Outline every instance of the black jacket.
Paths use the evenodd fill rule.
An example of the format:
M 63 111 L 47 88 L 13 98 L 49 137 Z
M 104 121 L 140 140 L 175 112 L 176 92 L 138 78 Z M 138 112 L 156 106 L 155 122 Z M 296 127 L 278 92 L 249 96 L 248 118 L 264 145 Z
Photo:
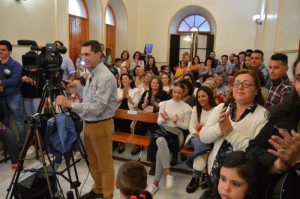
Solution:
M 255 139 L 250 141 L 247 150 L 253 152 L 257 157 L 259 161 L 263 167 L 265 173 L 267 174 L 271 166 L 277 158 L 277 157 L 271 154 L 266 150 L 270 149 L 276 149 L 272 145 L 268 143 L 268 139 L 270 139 L 272 135 L 282 136 L 278 133 L 278 128 L 286 129 L 290 134 L 292 129 L 297 132 L 298 125 L 299 121 L 299 118 L 292 119 L 287 117 L 281 119 L 278 121 L 270 121 L 262 128 L 260 132 Z M 300 176 L 298 176 L 294 169 L 290 169 L 287 176 L 284 181 L 283 185 L 281 189 L 281 199 L 300 199 L 300 190 L 299 186 L 300 184 Z M 264 184 L 265 184 L 267 192 L 266 193 L 266 198 L 272 198 L 272 194 L 275 186 L 280 179 L 284 174 L 274 174 L 276 175 L 266 176 Z

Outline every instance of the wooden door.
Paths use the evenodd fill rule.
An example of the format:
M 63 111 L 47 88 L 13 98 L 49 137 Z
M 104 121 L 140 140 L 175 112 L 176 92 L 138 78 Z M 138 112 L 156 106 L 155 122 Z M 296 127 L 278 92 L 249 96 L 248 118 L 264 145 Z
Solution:
M 116 57 L 116 27 L 111 25 L 106 24 L 106 48 L 110 48 L 112 50 L 111 57 L 114 64 L 114 61 Z
M 81 49 L 80 47 L 83 42 L 89 40 L 89 24 L 88 19 L 79 17 L 77 16 L 69 15 L 69 43 L 70 57 L 74 63 L 76 63 L 75 62 L 81 51 Z

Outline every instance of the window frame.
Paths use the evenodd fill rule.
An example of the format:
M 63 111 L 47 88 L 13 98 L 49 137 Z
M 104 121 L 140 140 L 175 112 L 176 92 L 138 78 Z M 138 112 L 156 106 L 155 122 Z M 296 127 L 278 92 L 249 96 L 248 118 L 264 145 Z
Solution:
M 211 35 L 212 31 L 212 27 L 210 21 L 204 16 L 198 13 L 191 13 L 187 15 L 182 18 L 178 24 L 177 27 L 177 34 L 181 35 L 185 35 L 193 33 L 190 31 L 179 31 L 179 29 L 178 31 L 179 27 L 184 20 L 188 17 L 193 15 L 197 15 L 204 18 L 208 23 L 210 28 L 210 31 L 198 31 L 198 34 L 205 35 Z M 201 27 L 200 25 L 199 27 Z

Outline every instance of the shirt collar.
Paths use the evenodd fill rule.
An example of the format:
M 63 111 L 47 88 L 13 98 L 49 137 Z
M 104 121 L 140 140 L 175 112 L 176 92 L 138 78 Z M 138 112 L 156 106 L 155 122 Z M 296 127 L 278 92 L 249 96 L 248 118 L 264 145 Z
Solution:
M 277 80 L 272 80 L 273 85 L 278 85 L 285 81 L 289 79 L 287 75 L 286 75 L 281 78 Z

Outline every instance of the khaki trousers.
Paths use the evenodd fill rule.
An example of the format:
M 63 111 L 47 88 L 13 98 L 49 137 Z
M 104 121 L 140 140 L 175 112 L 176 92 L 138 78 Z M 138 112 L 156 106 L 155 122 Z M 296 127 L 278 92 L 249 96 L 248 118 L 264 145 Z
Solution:
M 99 194 L 103 193 L 104 198 L 112 198 L 114 189 L 114 168 L 112 154 L 112 144 L 114 132 L 114 127 L 113 118 L 101 122 L 90 124 L 84 123 L 83 129 L 84 137 L 84 146 L 88 156 L 89 162 L 89 167 L 94 180 L 93 189 L 95 193 Z

